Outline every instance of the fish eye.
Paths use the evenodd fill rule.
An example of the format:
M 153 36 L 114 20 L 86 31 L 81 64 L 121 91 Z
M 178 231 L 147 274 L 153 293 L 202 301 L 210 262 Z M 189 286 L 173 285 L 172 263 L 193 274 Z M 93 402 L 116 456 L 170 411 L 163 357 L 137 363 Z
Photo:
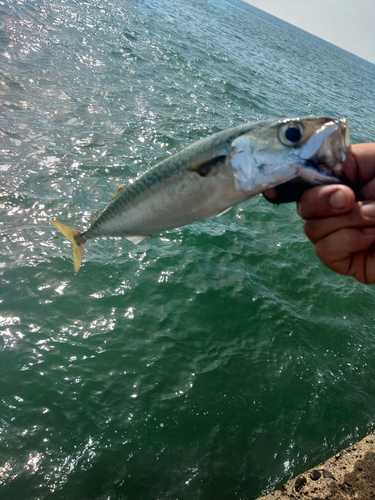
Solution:
M 279 130 L 279 140 L 285 145 L 289 146 L 293 146 L 297 144 L 301 140 L 304 131 L 302 125 L 298 123 L 289 123 L 285 124 L 282 124 Z

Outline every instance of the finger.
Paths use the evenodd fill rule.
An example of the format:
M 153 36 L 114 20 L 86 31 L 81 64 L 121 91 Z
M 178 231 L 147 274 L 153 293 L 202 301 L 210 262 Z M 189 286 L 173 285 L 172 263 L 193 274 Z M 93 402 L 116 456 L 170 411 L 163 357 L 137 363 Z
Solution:
M 371 180 L 375 177 L 375 143 L 364 143 L 352 145 L 348 149 L 347 158 L 343 166 L 343 170 L 348 179 L 354 184 L 361 182 L 367 182 Z M 375 199 L 374 195 L 371 199 Z
M 355 196 L 353 191 L 348 186 L 340 185 L 327 185 L 325 186 L 319 186 L 308 190 L 302 195 L 300 200 L 297 205 L 297 210 L 300 216 L 305 219 L 334 216 L 349 212 L 353 208 L 355 201 Z
M 356 144 L 348 148 L 347 158 L 343 166 L 344 177 L 352 184 L 356 187 L 356 192 L 358 199 L 375 199 L 375 143 L 371 144 Z M 265 190 L 263 194 L 269 202 L 277 204 L 300 200 L 306 190 L 310 189 L 309 184 L 300 184 L 292 182 L 286 182 L 273 189 Z M 342 194 L 333 198 L 331 208 L 338 209 L 339 212 L 324 213 L 320 216 L 326 216 L 332 213 L 342 213 L 345 209 L 345 205 L 342 207 L 343 199 Z M 314 203 L 309 203 L 313 211 L 317 208 Z M 347 200 L 349 211 L 352 197 Z M 303 217 L 304 204 L 302 202 L 301 215 Z M 315 199 L 313 194 L 311 202 Z M 320 209 L 325 209 L 320 204 Z M 365 183 L 361 188 L 358 187 Z M 314 212 L 311 217 L 315 216 Z
M 375 178 L 373 179 L 367 183 L 357 191 L 357 195 L 359 199 L 366 200 L 375 200 Z
M 276 199 L 277 197 L 277 193 L 276 189 L 272 188 L 272 189 L 265 190 L 263 193 L 264 195 L 267 199 L 272 201 Z
M 305 222 L 304 229 L 307 236 L 314 244 L 328 235 L 341 229 L 348 228 L 355 228 L 359 229 L 363 228 L 363 231 L 369 233 L 373 230 L 375 230 L 375 202 L 369 202 L 365 201 L 356 203 L 351 211 L 346 214 L 323 218 L 310 219 Z
M 332 270 L 340 274 L 352 276 L 362 283 L 375 283 L 375 249 L 371 252 L 371 247 L 375 241 L 375 233 L 371 234 L 364 234 L 361 230 L 349 228 L 346 228 L 330 234 L 325 238 L 319 241 L 316 246 L 316 252 L 318 256 L 325 265 Z
M 278 204 L 294 202 L 299 200 L 301 196 L 306 190 L 312 187 L 307 183 L 300 183 L 291 181 L 281 184 L 270 190 L 266 190 L 263 194 L 268 201 L 272 203 Z

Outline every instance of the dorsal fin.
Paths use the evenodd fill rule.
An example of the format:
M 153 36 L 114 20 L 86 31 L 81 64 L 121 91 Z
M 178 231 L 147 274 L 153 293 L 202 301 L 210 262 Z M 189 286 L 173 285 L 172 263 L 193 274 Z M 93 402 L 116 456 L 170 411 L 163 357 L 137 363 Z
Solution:
M 117 189 L 117 190 L 114 195 L 112 199 L 113 200 L 119 196 L 127 187 L 128 186 L 124 185 Z

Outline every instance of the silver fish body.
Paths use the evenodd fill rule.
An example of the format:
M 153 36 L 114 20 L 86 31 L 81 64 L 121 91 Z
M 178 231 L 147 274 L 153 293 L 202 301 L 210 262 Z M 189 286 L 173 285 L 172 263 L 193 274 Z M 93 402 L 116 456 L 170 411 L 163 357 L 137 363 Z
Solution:
M 137 243 L 147 236 L 219 215 L 235 205 L 265 190 L 291 180 L 300 180 L 313 185 L 338 182 L 349 141 L 348 120 L 342 119 L 308 117 L 247 124 L 220 132 L 197 142 L 164 160 L 117 194 L 94 222 L 83 232 L 76 231 L 57 221 L 52 222 L 73 243 L 75 271 L 79 270 L 86 240 L 109 236 L 127 238 Z

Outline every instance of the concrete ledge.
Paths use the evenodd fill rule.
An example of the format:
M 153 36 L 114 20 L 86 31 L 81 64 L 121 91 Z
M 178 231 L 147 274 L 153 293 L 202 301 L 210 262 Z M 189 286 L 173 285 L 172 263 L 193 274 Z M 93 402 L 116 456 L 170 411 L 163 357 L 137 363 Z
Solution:
M 287 482 L 281 490 L 276 490 L 270 494 L 261 498 L 265 500 L 309 499 L 322 500 L 375 500 L 375 433 L 372 433 L 356 444 L 344 450 L 313 468 Z

